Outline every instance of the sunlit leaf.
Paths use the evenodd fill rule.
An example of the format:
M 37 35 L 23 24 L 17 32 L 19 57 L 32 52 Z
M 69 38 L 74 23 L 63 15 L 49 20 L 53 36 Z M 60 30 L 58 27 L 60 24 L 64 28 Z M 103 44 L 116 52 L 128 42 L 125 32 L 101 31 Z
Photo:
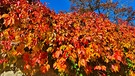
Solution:
M 119 72 L 120 68 L 119 64 L 113 64 L 115 65 L 111 65 L 111 68 L 112 72 Z

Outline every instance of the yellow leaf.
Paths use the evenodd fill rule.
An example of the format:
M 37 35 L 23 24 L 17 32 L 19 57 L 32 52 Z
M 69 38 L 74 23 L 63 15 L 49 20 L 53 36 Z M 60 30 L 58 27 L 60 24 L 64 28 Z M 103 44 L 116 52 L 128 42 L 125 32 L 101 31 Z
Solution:
M 33 51 L 33 52 L 37 52 L 39 49 L 38 45 L 32 47 Z
M 126 42 L 128 43 L 124 43 L 124 47 L 129 48 L 130 48 L 131 45 L 130 42 Z
M 135 76 L 135 71 L 134 73 L 131 69 L 130 72 L 129 76 Z
M 86 63 L 87 63 L 85 59 L 80 59 L 78 63 L 79 68 L 81 66 L 82 66 L 86 67 Z
M 10 16 L 8 14 L 4 14 L 3 13 L 2 18 L 6 18 Z
M 47 52 L 52 52 L 53 48 L 51 47 L 50 46 L 47 50 Z
M 75 54 L 77 53 L 71 53 L 70 57 L 69 58 L 71 61 L 76 62 L 77 55 Z
M 120 67 L 119 64 L 113 64 L 115 65 L 111 65 L 112 72 L 119 72 Z
M 60 50 L 64 50 L 66 47 L 66 45 L 62 45 L 61 47 L 60 45 Z

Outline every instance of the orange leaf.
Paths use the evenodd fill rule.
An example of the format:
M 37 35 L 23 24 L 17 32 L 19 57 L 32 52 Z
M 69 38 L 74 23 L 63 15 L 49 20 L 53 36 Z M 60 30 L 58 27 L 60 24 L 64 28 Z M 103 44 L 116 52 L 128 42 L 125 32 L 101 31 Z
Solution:
M 30 70 L 31 68 L 32 67 L 28 64 L 25 64 L 24 66 L 24 70 Z
M 94 70 L 101 70 L 101 66 L 96 66 L 95 65 Z
M 135 76 L 135 72 L 131 70 L 130 69 L 130 73 L 129 76 Z
M 44 65 L 40 67 L 40 71 L 43 73 L 45 73 L 49 70 L 50 66 L 49 64 L 45 65 Z
M 58 61 L 54 63 L 53 66 L 54 69 L 58 69 L 59 72 L 62 72 L 66 70 L 67 65 L 65 63 L 66 59 L 62 58 L 61 58 L 57 60 Z
M 85 59 L 79 59 L 78 65 L 79 67 L 82 66 L 86 67 L 87 63 Z
M 21 45 L 17 46 L 16 51 L 17 51 L 17 55 L 22 55 L 24 53 L 24 49 L 25 45 L 23 44 L 19 44 Z
M 104 71 L 106 71 L 106 66 L 101 66 L 101 69 Z
M 99 70 L 106 71 L 106 66 L 102 65 L 104 66 L 96 66 L 95 65 L 94 70 Z
M 59 50 L 57 51 L 53 54 L 54 59 L 55 58 L 59 58 L 59 56 L 63 53 L 61 52 L 63 51 Z
M 9 17 L 9 15 L 8 14 L 4 14 L 0 17 L 5 18 Z
M 115 65 L 111 65 L 111 68 L 112 72 L 119 72 L 120 67 L 119 64 L 113 64 Z

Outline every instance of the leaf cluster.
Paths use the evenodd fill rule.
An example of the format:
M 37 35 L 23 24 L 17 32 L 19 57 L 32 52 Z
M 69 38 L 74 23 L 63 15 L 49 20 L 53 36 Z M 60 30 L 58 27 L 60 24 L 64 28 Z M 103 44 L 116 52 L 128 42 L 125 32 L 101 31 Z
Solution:
M 135 28 L 127 24 L 127 22 L 118 21 L 122 23 L 117 24 L 117 25 L 113 23 L 102 14 L 98 14 L 94 12 L 89 12 L 82 14 L 76 12 L 72 13 L 60 13 L 56 14 L 41 3 L 40 2 L 30 3 L 25 0 L 20 0 L 16 1 L 12 0 L 2 0 L 8 2 L 0 2 L 0 4 L 5 4 L 10 3 L 9 11 L 8 13 L 4 12 L 0 14 L 0 24 L 1 29 L 0 34 L 0 64 L 3 69 L 8 66 L 12 64 L 16 65 L 16 66 L 21 64 L 17 62 L 21 62 L 22 70 L 28 75 L 34 75 L 35 72 L 42 71 L 40 72 L 45 73 L 51 69 L 55 70 L 61 74 L 59 75 L 81 75 L 79 76 L 86 75 L 98 75 L 96 76 L 103 75 L 103 76 L 110 75 L 134 75 L 135 65 L 135 37 Z M 8 8 L 3 6 L 6 10 Z M 73 71 L 76 73 L 71 73 Z

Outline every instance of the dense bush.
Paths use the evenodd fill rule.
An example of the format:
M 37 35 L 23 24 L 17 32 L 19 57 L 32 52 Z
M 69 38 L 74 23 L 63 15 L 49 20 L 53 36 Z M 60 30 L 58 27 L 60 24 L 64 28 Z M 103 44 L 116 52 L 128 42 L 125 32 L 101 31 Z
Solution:
M 60 73 L 60 75 L 81 75 L 79 76 L 85 75 L 89 75 L 100 76 L 98 75 L 107 76 L 113 76 L 123 75 L 121 76 L 129 75 L 134 76 L 135 64 L 135 28 L 129 25 L 125 22 L 119 21 L 122 22 L 117 25 L 111 22 L 101 14 L 97 14 L 93 12 L 89 12 L 82 14 L 76 12 L 72 13 L 65 13 L 67 14 L 61 13 L 57 14 L 49 9 L 44 5 L 39 2 L 35 2 L 31 3 L 25 0 L 2 0 L 0 3 L 0 60 L 0 68 L 4 69 L 13 63 L 17 67 L 21 68 L 23 65 L 23 69 L 22 71 L 28 75 L 32 75 L 40 70 L 43 74 L 53 68 L 55 71 Z

